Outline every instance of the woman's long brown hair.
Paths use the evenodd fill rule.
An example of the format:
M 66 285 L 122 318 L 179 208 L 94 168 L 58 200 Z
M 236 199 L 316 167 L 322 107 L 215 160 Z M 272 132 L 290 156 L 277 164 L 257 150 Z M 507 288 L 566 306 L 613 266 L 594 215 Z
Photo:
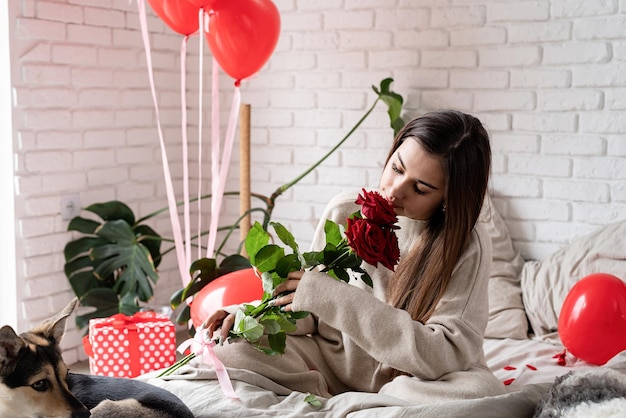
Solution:
M 408 254 L 404 254 L 388 286 L 388 303 L 407 311 L 413 319 L 425 323 L 431 316 L 450 282 L 453 271 L 465 248 L 479 216 L 487 188 L 491 163 L 491 151 L 487 132 L 477 118 L 457 111 L 446 110 L 428 113 L 411 121 L 398 133 L 386 162 L 406 139 L 417 141 L 425 151 L 441 159 L 445 175 L 445 185 L 443 205 L 428 222 L 425 230 Z

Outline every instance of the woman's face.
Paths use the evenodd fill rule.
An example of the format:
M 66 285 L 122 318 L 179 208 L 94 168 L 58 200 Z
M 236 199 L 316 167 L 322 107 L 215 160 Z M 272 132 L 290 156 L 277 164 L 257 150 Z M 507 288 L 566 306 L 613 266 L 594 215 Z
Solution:
M 392 202 L 397 215 L 417 220 L 429 220 L 437 210 L 441 210 L 444 195 L 445 177 L 442 163 L 440 158 L 427 153 L 415 139 L 407 138 L 394 153 L 385 167 L 380 182 L 380 188 L 382 195 Z

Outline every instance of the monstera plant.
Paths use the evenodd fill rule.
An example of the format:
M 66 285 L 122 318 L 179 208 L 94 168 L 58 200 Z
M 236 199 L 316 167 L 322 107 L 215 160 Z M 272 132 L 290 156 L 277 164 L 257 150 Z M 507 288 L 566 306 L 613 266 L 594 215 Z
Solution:
M 158 281 L 157 267 L 163 256 L 174 249 L 173 246 L 161 252 L 162 241 L 174 242 L 171 238 L 163 238 L 143 222 L 168 210 L 163 208 L 138 220 L 128 206 L 118 200 L 90 205 L 85 210 L 97 216 L 98 220 L 77 216 L 69 222 L 68 230 L 84 234 L 65 246 L 65 272 L 75 293 L 79 297 L 81 305 L 95 307 L 93 311 L 76 317 L 79 328 L 87 327 L 89 319 L 108 316 L 118 313 L 130 315 L 141 309 L 140 303 L 149 301 L 153 294 L 153 287 Z M 281 186 L 270 197 L 254 193 L 250 194 L 263 205 L 250 209 L 231 225 L 218 228 L 226 233 L 221 244 L 217 246 L 215 258 L 202 258 L 193 262 L 190 268 L 190 280 L 187 286 L 175 292 L 170 299 L 173 308 L 183 307 L 176 320 L 181 324 L 186 324 L 190 318 L 190 307 L 186 304 L 187 300 L 216 278 L 233 271 L 250 267 L 249 259 L 237 254 L 224 254 L 222 250 L 234 231 L 238 229 L 242 218 L 253 212 L 261 213 L 263 228 L 267 230 L 277 198 L 316 168 L 341 146 L 373 111 L 380 100 L 387 105 L 390 123 L 395 135 L 404 125 L 401 115 L 403 97 L 389 89 L 394 79 L 388 78 L 381 81 L 380 86 L 372 86 L 377 98 L 362 117 L 352 128 L 328 153 L 293 180 Z M 239 192 L 226 192 L 225 195 L 237 195 Z M 200 198 L 210 198 L 209 194 Z
M 161 260 L 161 236 L 148 225 L 141 224 L 146 218 L 136 220 L 134 212 L 125 204 L 118 201 L 92 204 L 83 210 L 98 216 L 98 220 L 78 216 L 69 221 L 68 230 L 85 234 L 65 245 L 64 253 L 66 262 L 64 267 L 65 273 L 75 294 L 80 300 L 82 305 L 94 307 L 94 311 L 76 317 L 76 322 L 79 328 L 86 327 L 90 318 L 105 317 L 118 313 L 132 315 L 140 309 L 139 301 L 146 302 L 151 299 L 154 293 L 153 288 L 159 278 L 156 269 Z

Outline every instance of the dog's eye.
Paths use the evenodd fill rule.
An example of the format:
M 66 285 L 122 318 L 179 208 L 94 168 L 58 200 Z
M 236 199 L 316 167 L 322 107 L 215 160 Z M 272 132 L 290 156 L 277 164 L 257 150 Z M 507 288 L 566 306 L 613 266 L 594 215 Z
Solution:
M 45 379 L 42 379 L 32 384 L 31 387 L 35 390 L 41 392 L 46 391 L 50 386 L 49 381 Z

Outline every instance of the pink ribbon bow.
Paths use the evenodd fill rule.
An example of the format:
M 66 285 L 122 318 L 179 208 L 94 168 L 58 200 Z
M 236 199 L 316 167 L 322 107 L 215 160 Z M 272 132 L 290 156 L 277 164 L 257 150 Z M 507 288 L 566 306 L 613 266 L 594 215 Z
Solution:
M 196 330 L 194 338 L 188 339 L 180 344 L 178 350 L 182 355 L 188 349 L 205 364 L 212 365 L 214 368 L 221 388 L 226 397 L 233 399 L 239 399 L 234 390 L 226 369 L 224 365 L 215 354 L 213 348 L 217 344 L 207 336 L 204 329 L 201 327 Z

